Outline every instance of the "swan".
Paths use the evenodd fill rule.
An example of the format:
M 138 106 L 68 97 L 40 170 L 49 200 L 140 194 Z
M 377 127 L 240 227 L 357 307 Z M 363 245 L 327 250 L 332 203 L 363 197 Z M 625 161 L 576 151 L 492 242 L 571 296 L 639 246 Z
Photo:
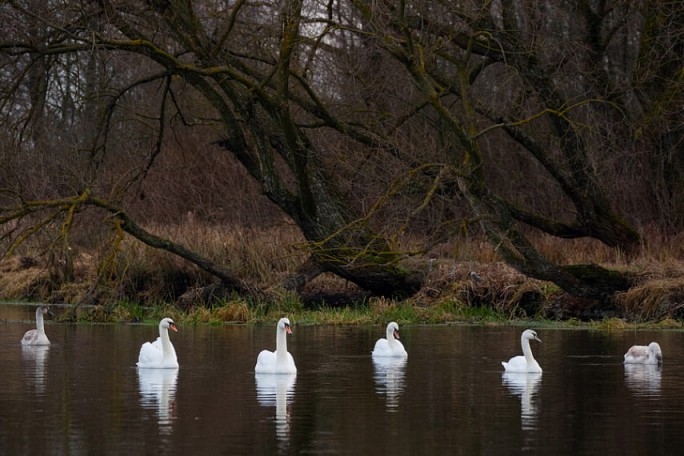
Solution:
M 530 329 L 526 329 L 521 336 L 521 343 L 524 355 L 525 356 L 516 356 L 512 358 L 507 362 L 501 362 L 506 372 L 518 372 L 541 373 L 542 369 L 534 358 L 530 346 L 530 340 L 536 340 L 541 343 L 541 339 L 538 338 L 536 332 Z
M 22 345 L 30 345 L 34 346 L 45 345 L 50 345 L 50 342 L 46 335 L 44 328 L 44 315 L 48 313 L 47 307 L 39 306 L 36 310 L 36 329 L 31 329 L 25 333 L 21 341 Z
M 647 346 L 634 345 L 624 354 L 624 364 L 658 364 L 662 363 L 663 359 L 661 348 L 657 342 L 652 342 Z
M 276 349 L 274 352 L 267 350 L 263 350 L 259 353 L 255 369 L 255 373 L 260 374 L 295 374 L 297 370 L 293 357 L 287 350 L 287 345 L 286 334 L 292 334 L 290 322 L 288 318 L 282 318 L 278 321 L 276 333 Z
M 142 345 L 140 351 L 137 366 L 141 368 L 178 368 L 179 366 L 175 350 L 169 338 L 168 330 L 177 331 L 176 325 L 171 318 L 163 318 L 159 324 L 159 332 L 160 336 L 153 342 L 147 342 Z
M 386 332 L 386 338 L 381 338 L 376 341 L 372 355 L 375 357 L 407 357 L 408 355 L 403 345 L 399 340 L 399 325 L 395 322 L 391 322 L 387 325 Z

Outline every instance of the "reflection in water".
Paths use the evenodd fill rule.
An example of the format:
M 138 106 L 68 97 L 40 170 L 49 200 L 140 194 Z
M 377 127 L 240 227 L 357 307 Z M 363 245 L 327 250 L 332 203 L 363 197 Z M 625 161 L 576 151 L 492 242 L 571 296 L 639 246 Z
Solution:
M 659 396 L 661 387 L 661 366 L 652 364 L 624 364 L 625 372 L 625 382 L 628 388 L 637 395 L 652 396 Z
M 275 414 L 276 432 L 276 436 L 279 443 L 283 447 L 280 449 L 286 449 L 289 443 L 290 433 L 290 415 L 288 407 L 293 401 L 295 382 L 296 384 L 296 374 L 255 374 L 257 397 L 260 406 L 269 407 L 275 406 L 276 410 Z
M 22 345 L 22 354 L 23 358 L 26 362 L 31 364 L 34 369 L 32 375 L 27 375 L 28 379 L 34 383 L 36 391 L 36 394 L 41 395 L 45 392 L 45 381 L 46 377 L 45 372 L 45 365 L 50 346 L 48 345 L 34 345 Z
M 507 386 L 511 394 L 520 396 L 521 402 L 521 425 L 523 430 L 533 430 L 537 428 L 537 422 L 538 409 L 535 398 L 540 387 L 542 375 L 541 373 L 526 373 L 504 372 L 502 378 L 502 383 Z
M 178 373 L 178 369 L 154 369 L 138 368 L 139 389 L 141 397 L 140 402 L 143 408 L 155 410 L 157 414 L 159 428 L 161 434 L 170 434 L 172 427 L 172 423 L 175 418 L 175 398 Z
M 178 369 L 135 369 L 133 360 L 150 328 L 138 325 L 53 325 L 54 344 L 47 350 L 34 347 L 23 350 L 18 340 L 26 325 L 8 323 L 0 332 L 0 357 L 2 392 L 0 411 L 0 455 L 76 454 L 111 455 L 161 454 L 234 455 L 342 454 L 384 456 L 407 454 L 464 455 L 543 454 L 557 456 L 629 454 L 677 455 L 684 443 L 684 355 L 673 348 L 664 366 L 624 366 L 619 358 L 635 336 L 632 331 L 607 331 L 591 328 L 546 329 L 543 337 L 546 371 L 540 375 L 504 373 L 497 362 L 510 356 L 510 346 L 501 340 L 519 338 L 519 327 L 498 325 L 416 325 L 410 328 L 410 357 L 403 368 L 388 369 L 372 361 L 368 348 L 373 333 L 364 326 L 301 326 L 295 348 L 302 361 L 298 376 L 254 375 L 255 343 L 272 338 L 272 328 L 259 325 L 190 326 L 181 342 L 185 353 L 182 378 Z M 684 346 L 684 331 L 643 332 L 642 338 L 659 337 L 664 348 Z M 36 387 L 44 384 L 44 392 L 36 395 Z
M 373 357 L 374 373 L 374 379 L 376 383 L 376 393 L 386 396 L 386 406 L 389 411 L 396 411 L 399 404 L 399 399 L 405 388 L 405 371 L 407 360 L 405 357 Z

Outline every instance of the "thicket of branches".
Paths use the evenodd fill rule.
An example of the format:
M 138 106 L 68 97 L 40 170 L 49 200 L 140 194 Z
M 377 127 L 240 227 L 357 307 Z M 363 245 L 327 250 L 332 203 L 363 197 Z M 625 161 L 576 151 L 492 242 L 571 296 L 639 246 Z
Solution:
M 108 252 L 125 233 L 147 244 L 170 251 L 218 277 L 225 286 L 246 293 L 250 288 L 228 268 L 144 228 L 150 222 L 171 222 L 190 212 L 202 220 L 245 224 L 287 219 L 300 227 L 311 256 L 285 285 L 296 288 L 322 272 L 332 272 L 376 294 L 412 294 L 420 288 L 423 275 L 401 261 L 466 233 L 481 232 L 506 262 L 529 276 L 552 281 L 574 295 L 592 297 L 609 295 L 632 287 L 632 277 L 593 265 L 566 265 L 544 257 L 526 235 L 533 229 L 561 238 L 591 238 L 629 253 L 645 241 L 644 232 L 672 235 L 684 229 L 684 159 L 682 109 L 684 102 L 684 8 L 680 2 L 640 1 L 453 2 L 449 1 L 373 2 L 363 0 L 250 2 L 170 1 L 9 1 L 0 4 L 0 20 L 7 25 L 0 40 L 0 136 L 0 220 L 4 252 L 13 254 L 31 239 L 43 239 L 46 252 L 67 261 L 75 244 Z M 95 225 L 109 226 L 113 235 L 94 238 Z M 404 243 L 407 235 L 420 235 L 421 245 Z

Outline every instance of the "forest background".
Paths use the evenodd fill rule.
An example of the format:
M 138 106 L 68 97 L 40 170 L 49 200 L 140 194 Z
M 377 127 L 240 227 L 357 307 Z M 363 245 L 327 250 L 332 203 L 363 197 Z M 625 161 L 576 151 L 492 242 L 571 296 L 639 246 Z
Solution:
M 376 309 L 439 309 L 445 320 L 468 314 L 468 309 L 487 308 L 511 317 L 679 319 L 684 305 L 684 118 L 684 3 L 677 1 L 386 1 L 344 0 L 215 1 L 163 0 L 69 1 L 8 0 L 0 4 L 0 122 L 0 196 L 1 298 L 95 305 L 99 318 L 107 318 L 124 302 L 141 306 L 172 302 L 177 309 L 223 308 L 223 320 L 246 320 L 254 307 L 369 305 Z

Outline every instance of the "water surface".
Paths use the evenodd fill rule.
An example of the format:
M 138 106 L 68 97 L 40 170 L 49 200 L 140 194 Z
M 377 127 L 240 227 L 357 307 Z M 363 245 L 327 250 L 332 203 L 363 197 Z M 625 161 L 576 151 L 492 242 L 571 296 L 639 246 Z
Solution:
M 0 325 L 0 391 L 0 454 L 298 454 L 400 455 L 405 454 L 507 455 L 520 453 L 566 455 L 597 454 L 677 454 L 684 446 L 684 360 L 677 349 L 684 344 L 684 333 L 677 331 L 626 331 L 537 329 L 543 344 L 531 344 L 544 373 L 540 375 L 503 374 L 500 362 L 520 353 L 520 327 L 456 326 L 401 326 L 401 336 L 409 354 L 408 361 L 374 364 L 369 354 L 376 339 L 384 335 L 384 327 L 297 326 L 287 342 L 299 369 L 297 376 L 254 375 L 253 368 L 260 349 L 275 349 L 275 326 L 180 327 L 172 336 L 181 367 L 177 370 L 137 370 L 135 364 L 140 344 L 157 336 L 157 327 L 141 325 L 83 325 L 47 324 L 50 348 L 24 348 L 18 343 L 24 331 L 31 328 L 32 308 L 25 315 Z M 659 341 L 666 359 L 662 368 L 622 365 L 622 354 L 631 344 Z

